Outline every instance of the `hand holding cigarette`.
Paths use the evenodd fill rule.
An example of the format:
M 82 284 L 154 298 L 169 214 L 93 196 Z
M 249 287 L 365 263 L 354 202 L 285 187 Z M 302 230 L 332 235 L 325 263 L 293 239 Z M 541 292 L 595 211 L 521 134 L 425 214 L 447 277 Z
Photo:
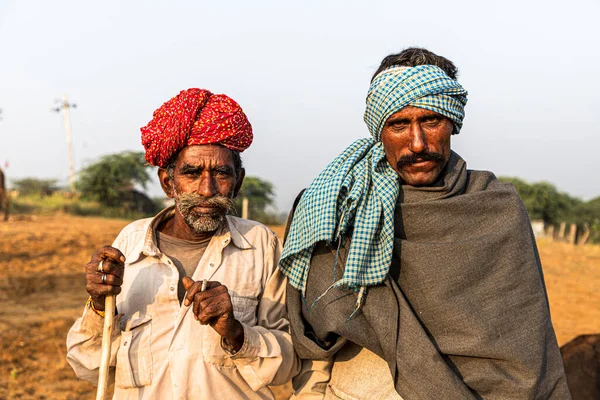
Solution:
M 192 305 L 194 316 L 202 325 L 210 325 L 219 335 L 223 337 L 229 351 L 236 352 L 242 347 L 244 339 L 243 327 L 240 322 L 235 319 L 233 312 L 233 307 L 227 287 L 216 281 L 209 281 L 205 280 L 196 282 L 186 276 L 181 280 L 187 292 L 183 302 L 185 307 Z

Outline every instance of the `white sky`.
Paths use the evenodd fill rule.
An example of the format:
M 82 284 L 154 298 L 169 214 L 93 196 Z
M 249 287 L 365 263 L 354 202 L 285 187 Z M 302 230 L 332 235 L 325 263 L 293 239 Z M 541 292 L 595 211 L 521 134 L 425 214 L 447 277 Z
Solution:
M 600 4 L 597 0 L 547 1 L 386 1 L 260 1 L 180 1 L 166 2 L 138 1 L 116 2 L 0 0 L 0 107 L 3 111 L 0 127 L 0 165 L 9 160 L 8 179 L 31 176 L 68 181 L 68 162 L 62 115 L 50 112 L 55 100 L 66 93 L 78 107 L 71 112 L 76 169 L 104 154 L 141 149 L 139 128 L 151 119 L 153 110 L 184 88 L 199 87 L 230 95 L 242 105 L 254 128 L 255 142 L 242 156 L 248 173 L 269 180 L 276 186 L 278 209 L 286 212 L 298 191 L 307 186 L 321 169 L 355 139 L 369 135 L 362 118 L 369 79 L 383 57 L 413 45 L 427 48 L 454 61 L 460 71 L 459 80 L 470 93 L 462 134 L 453 137 L 453 149 L 466 159 L 470 169 L 488 169 L 499 175 L 519 176 L 529 181 L 548 180 L 567 193 L 587 199 L 600 195 L 600 166 Z M 155 184 L 149 194 L 161 194 Z

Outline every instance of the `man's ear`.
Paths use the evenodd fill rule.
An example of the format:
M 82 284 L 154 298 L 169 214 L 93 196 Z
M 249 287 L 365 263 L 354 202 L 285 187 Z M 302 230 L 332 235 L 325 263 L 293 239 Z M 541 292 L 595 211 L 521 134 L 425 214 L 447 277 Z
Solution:
M 241 188 L 245 175 L 245 169 L 243 168 L 241 168 L 237 180 L 236 185 L 234 189 L 234 198 L 237 197 L 238 194 Z
M 163 168 L 158 168 L 158 173 L 159 180 L 162 189 L 168 198 L 174 198 L 175 194 L 173 184 L 174 186 L 174 182 L 169 177 L 167 169 Z

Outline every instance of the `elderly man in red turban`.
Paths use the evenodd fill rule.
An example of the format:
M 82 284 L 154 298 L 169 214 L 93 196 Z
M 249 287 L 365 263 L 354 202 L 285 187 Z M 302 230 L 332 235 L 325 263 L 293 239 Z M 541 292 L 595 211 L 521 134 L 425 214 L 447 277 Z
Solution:
M 96 383 L 98 375 L 105 296 L 116 294 L 117 313 L 113 330 L 111 364 L 115 369 L 115 398 L 156 399 L 268 399 L 274 397 L 267 385 L 283 384 L 298 372 L 299 366 L 288 331 L 285 303 L 285 278 L 276 267 L 281 251 L 279 239 L 264 225 L 228 215 L 244 178 L 240 153 L 250 146 L 253 137 L 251 125 L 239 105 L 229 97 L 198 89 L 188 89 L 171 99 L 154 112 L 153 119 L 141 130 L 148 163 L 159 167 L 158 173 L 161 185 L 167 196 L 175 200 L 175 206 L 165 209 L 156 216 L 131 223 L 118 236 L 112 246 L 106 246 L 97 251 L 86 266 L 87 290 L 90 296 L 82 317 L 72 327 L 67 338 L 68 360 L 80 378 Z

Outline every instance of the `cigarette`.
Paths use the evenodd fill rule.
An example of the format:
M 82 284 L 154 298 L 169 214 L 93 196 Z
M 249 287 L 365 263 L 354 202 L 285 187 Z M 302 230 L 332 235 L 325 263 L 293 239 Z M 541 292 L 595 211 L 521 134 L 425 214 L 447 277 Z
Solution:
M 207 287 L 208 282 L 205 278 L 202 282 L 201 291 L 205 291 Z

